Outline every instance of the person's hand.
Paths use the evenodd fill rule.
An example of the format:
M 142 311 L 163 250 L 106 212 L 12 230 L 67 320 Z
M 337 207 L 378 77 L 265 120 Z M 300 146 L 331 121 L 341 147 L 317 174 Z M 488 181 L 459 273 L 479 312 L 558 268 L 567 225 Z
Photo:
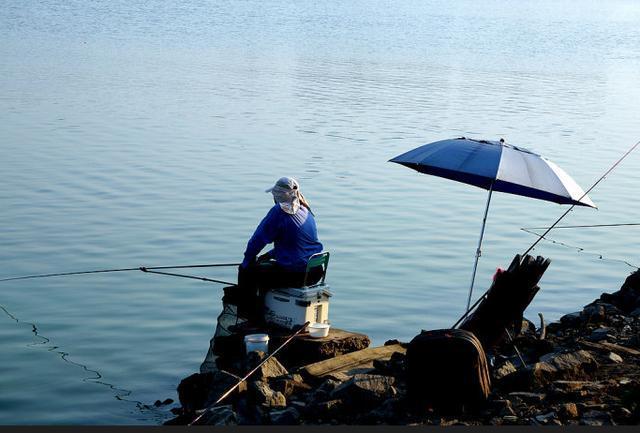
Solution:
M 257 263 L 261 263 L 269 261 L 270 259 L 271 258 L 269 253 L 266 253 L 258 257 L 257 258 Z

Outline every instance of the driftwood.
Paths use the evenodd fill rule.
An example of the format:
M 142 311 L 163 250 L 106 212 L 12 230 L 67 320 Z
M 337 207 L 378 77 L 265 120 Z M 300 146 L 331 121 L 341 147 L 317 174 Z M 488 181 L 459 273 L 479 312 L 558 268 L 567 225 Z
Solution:
M 640 351 L 635 349 L 604 341 L 600 342 L 592 342 L 582 339 L 578 340 L 579 344 L 588 348 L 599 350 L 607 352 L 619 352 L 628 355 L 638 357 L 640 356 Z
M 375 360 L 388 360 L 396 351 L 403 354 L 407 351 L 399 344 L 364 349 L 354 352 L 345 354 L 308 365 L 301 369 L 302 376 L 318 378 L 331 374 L 344 372 L 359 367 L 368 366 Z
M 490 350 L 500 344 L 507 336 L 507 328 L 514 329 L 514 336 L 520 333 L 522 324 L 523 312 L 531 302 L 539 289 L 537 284 L 549 265 L 551 261 L 540 256 L 536 258 L 527 255 L 522 261 L 520 255 L 516 255 L 506 271 L 498 272 L 492 285 L 483 300 L 478 304 L 476 309 L 463 321 L 459 328 L 472 332 L 481 342 L 485 350 Z

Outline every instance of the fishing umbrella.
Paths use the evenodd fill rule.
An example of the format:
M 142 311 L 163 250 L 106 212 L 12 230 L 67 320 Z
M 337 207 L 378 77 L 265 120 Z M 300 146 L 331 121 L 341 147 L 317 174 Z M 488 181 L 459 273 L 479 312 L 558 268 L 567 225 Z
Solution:
M 526 149 L 505 143 L 503 139 L 496 141 L 478 140 L 463 137 L 454 139 L 443 140 L 424 145 L 389 160 L 423 173 L 433 175 L 476 186 L 488 190 L 488 196 L 477 250 L 475 258 L 467 307 L 469 309 L 473 288 L 492 192 L 498 191 L 557 203 L 596 207 L 582 189 L 565 171 L 549 160 Z

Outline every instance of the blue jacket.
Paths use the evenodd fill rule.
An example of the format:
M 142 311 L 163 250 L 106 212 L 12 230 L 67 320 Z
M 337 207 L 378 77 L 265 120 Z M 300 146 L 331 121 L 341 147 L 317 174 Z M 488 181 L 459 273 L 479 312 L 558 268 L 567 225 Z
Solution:
M 324 246 L 318 241 L 315 219 L 305 206 L 301 206 L 295 215 L 285 213 L 277 203 L 270 210 L 258 226 L 247 245 L 242 266 L 245 267 L 254 262 L 256 257 L 268 243 L 274 242 L 273 255 L 277 263 L 289 271 L 296 272 L 304 272 L 309 258 L 314 254 L 322 251 Z

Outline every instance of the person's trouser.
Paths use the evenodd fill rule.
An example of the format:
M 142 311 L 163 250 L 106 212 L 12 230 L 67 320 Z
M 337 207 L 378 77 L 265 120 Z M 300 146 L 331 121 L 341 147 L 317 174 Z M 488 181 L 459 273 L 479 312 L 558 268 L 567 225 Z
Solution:
M 269 290 L 279 288 L 302 287 L 304 283 L 305 272 L 292 272 L 285 269 L 272 260 L 265 262 L 261 262 L 248 266 L 247 268 L 239 267 L 238 278 L 237 296 L 234 296 L 238 301 L 239 312 L 245 313 L 250 320 L 259 322 L 263 320 L 264 298 L 264 294 Z M 317 283 L 322 277 L 323 272 L 321 267 L 317 267 L 310 270 L 307 282 L 307 286 Z

